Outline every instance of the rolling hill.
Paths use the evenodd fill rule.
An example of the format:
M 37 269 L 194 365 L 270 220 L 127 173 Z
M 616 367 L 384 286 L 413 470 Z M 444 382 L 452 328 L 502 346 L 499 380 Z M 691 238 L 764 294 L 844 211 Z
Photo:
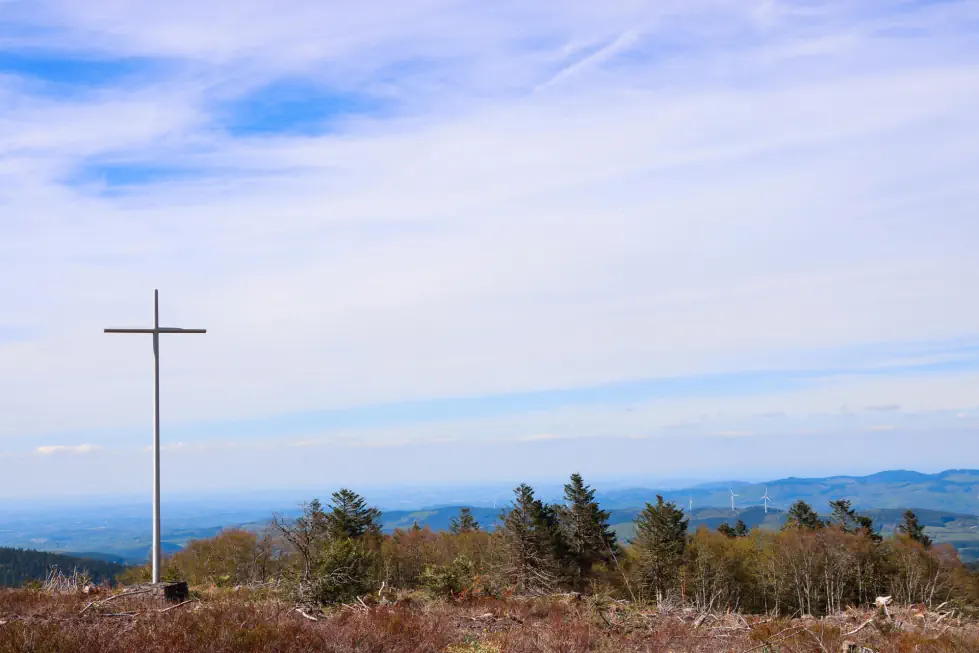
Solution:
M 967 560 L 979 559 L 979 522 L 979 470 L 959 469 L 930 474 L 904 470 L 889 470 L 866 476 L 836 476 L 821 478 L 782 478 L 765 483 L 717 482 L 683 489 L 646 487 L 603 490 L 601 483 L 595 483 L 601 505 L 612 512 L 612 523 L 624 540 L 632 536 L 632 520 L 646 502 L 654 502 L 658 493 L 685 509 L 693 499 L 693 529 L 702 524 L 714 528 L 723 521 L 738 519 L 730 511 L 730 489 L 735 489 L 738 514 L 749 526 L 778 527 L 784 511 L 796 500 L 805 500 L 820 512 L 828 511 L 829 500 L 848 498 L 859 512 L 873 516 L 886 534 L 907 507 L 916 511 L 936 541 L 953 543 Z M 111 506 L 74 506 L 53 510 L 0 510 L 0 546 L 44 550 L 71 555 L 82 555 L 135 564 L 147 561 L 149 538 L 149 505 L 142 504 Z M 277 496 L 231 504 L 211 504 L 205 497 L 188 504 L 165 504 L 163 542 L 165 553 L 181 549 L 189 540 L 211 537 L 224 528 L 241 527 L 257 530 L 265 528 L 275 506 L 292 506 L 281 513 L 288 518 L 299 515 L 296 505 L 308 495 L 289 499 Z M 473 496 L 413 510 L 383 510 L 384 531 L 411 527 L 414 522 L 440 531 L 448 528 L 460 505 L 470 505 L 476 519 L 485 527 L 492 528 L 503 505 L 493 508 L 480 488 L 470 488 Z M 539 493 L 544 500 L 560 501 L 558 486 L 553 484 Z M 767 488 L 772 501 L 770 513 L 766 518 L 760 498 Z M 457 496 L 464 491 L 455 487 L 448 496 Z M 425 495 L 434 498 L 440 494 L 435 488 Z
M 820 478 L 785 478 L 762 483 L 731 482 L 706 484 L 684 489 L 659 490 L 643 487 L 598 492 L 597 498 L 605 508 L 633 508 L 655 500 L 656 493 L 685 507 L 691 498 L 695 506 L 729 506 L 731 488 L 738 494 L 736 505 L 740 508 L 762 505 L 761 497 L 767 489 L 773 507 L 785 510 L 796 500 L 803 500 L 818 508 L 827 505 L 829 501 L 846 498 L 859 510 L 908 508 L 936 510 L 964 514 L 979 514 L 979 470 L 950 470 L 934 474 L 927 474 L 904 470 L 890 470 L 866 476 L 839 476 Z

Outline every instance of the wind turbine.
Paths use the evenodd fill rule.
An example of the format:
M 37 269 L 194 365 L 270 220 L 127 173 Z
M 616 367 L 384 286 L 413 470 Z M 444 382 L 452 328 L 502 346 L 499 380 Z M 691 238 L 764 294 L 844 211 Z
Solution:
M 736 512 L 735 505 L 735 497 L 740 496 L 732 491 L 734 490 L 730 488 L 731 500 L 731 504 L 732 512 Z
M 763 500 L 764 504 L 764 511 L 766 515 L 768 512 L 768 508 L 770 500 L 770 498 L 767 491 L 767 486 L 766 486 L 764 495 L 760 498 Z

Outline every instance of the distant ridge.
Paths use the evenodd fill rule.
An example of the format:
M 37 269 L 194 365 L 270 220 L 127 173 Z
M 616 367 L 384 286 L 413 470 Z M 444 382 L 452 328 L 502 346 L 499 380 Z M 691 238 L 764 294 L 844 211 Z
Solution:
M 731 487 L 739 494 L 736 504 L 742 507 L 762 505 L 761 496 L 767 488 L 774 507 L 785 509 L 795 501 L 802 499 L 821 511 L 830 500 L 847 499 L 863 510 L 911 508 L 926 509 L 973 515 L 979 514 L 979 470 L 965 469 L 952 469 L 932 474 L 908 470 L 887 470 L 864 476 L 839 475 L 819 478 L 788 477 L 760 483 L 750 483 L 734 481 L 704 484 L 684 489 L 629 488 L 602 492 L 599 487 L 598 497 L 605 508 L 635 508 L 655 499 L 657 493 L 683 507 L 692 498 L 695 506 L 729 506 Z
M 0 587 L 18 587 L 32 580 L 44 580 L 52 566 L 68 573 L 75 569 L 89 572 L 94 582 L 112 581 L 115 576 L 127 568 L 123 565 L 113 562 L 88 558 L 82 558 L 28 549 L 20 549 L 0 547 Z

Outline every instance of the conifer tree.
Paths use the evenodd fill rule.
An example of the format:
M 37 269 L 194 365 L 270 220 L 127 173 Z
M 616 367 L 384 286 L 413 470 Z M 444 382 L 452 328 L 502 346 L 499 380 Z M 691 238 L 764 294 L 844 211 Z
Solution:
M 609 526 L 608 521 L 610 513 L 601 509 L 595 498 L 595 491 L 585 484 L 580 474 L 574 473 L 564 488 L 566 505 L 557 507 L 557 511 L 564 539 L 567 544 L 570 558 L 572 582 L 578 591 L 582 591 L 595 563 L 611 561 L 616 545 L 616 536 Z
M 533 489 L 528 484 L 521 484 L 514 490 L 515 500 L 513 507 L 501 514 L 502 532 L 509 554 L 508 572 L 518 591 L 553 590 L 562 579 L 564 563 L 567 559 L 567 548 L 562 536 L 554 510 L 535 497 Z
M 374 535 L 381 533 L 381 513 L 378 509 L 367 506 L 365 499 L 358 494 L 344 487 L 337 492 L 332 493 L 330 511 L 326 516 L 327 526 L 332 537 L 337 538 L 348 537 L 352 539 L 357 539 L 369 534 Z
M 672 502 L 664 502 L 663 497 L 657 494 L 657 504 L 647 503 L 645 508 L 635 519 L 636 533 L 634 544 L 639 554 L 640 573 L 644 587 L 660 595 L 664 594 L 675 586 L 686 544 L 688 520 L 684 518 L 684 513 Z
M 475 532 L 480 530 L 480 526 L 473 516 L 469 507 L 460 507 L 459 516 L 450 520 L 450 531 L 455 534 Z
M 728 537 L 733 538 L 744 537 L 748 535 L 749 530 L 746 524 L 740 518 L 736 523 L 734 527 L 731 526 L 726 522 L 719 525 L 716 530 L 720 533 Z
M 897 531 L 902 534 L 908 537 L 912 540 L 921 544 L 926 548 L 930 547 L 932 543 L 931 538 L 925 534 L 925 527 L 919 521 L 915 513 L 909 509 L 904 513 L 903 522 L 897 526 Z
M 858 527 L 858 517 L 849 500 L 843 499 L 835 501 L 830 501 L 829 504 L 831 511 L 830 523 L 833 523 L 839 526 L 842 531 L 850 533 L 855 532 Z
M 876 531 L 872 517 L 857 514 L 855 518 L 856 522 L 855 532 L 863 534 L 875 543 L 880 543 L 883 539 L 881 535 Z
M 802 530 L 817 530 L 826 526 L 809 504 L 804 501 L 800 500 L 794 503 L 789 509 L 787 513 L 787 520 L 783 526 L 783 530 L 794 528 Z

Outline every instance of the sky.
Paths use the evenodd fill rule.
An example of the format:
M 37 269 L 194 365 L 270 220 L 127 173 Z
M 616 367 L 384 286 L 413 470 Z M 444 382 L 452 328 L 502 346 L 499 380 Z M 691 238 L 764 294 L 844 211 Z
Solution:
M 575 2 L 171 0 L 0 0 L 0 497 L 143 491 L 151 483 L 152 351 L 149 336 L 103 334 L 103 328 L 151 326 L 153 290 L 159 288 L 162 325 L 208 329 L 207 335 L 164 335 L 161 346 L 164 491 L 555 479 L 577 470 L 593 478 L 777 478 L 789 475 L 976 467 L 979 453 L 979 256 L 979 3 L 972 1 L 687 0 Z

